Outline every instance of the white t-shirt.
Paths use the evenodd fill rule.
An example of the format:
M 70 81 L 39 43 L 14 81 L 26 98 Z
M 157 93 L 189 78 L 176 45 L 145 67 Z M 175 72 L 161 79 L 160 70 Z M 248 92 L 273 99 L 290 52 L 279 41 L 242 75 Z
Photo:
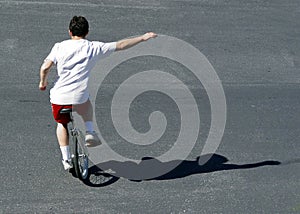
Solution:
M 50 60 L 57 65 L 57 74 L 58 76 L 53 88 L 50 91 L 50 102 L 54 104 L 62 105 L 75 104 L 81 104 L 87 101 L 89 97 L 88 86 L 88 81 L 91 70 L 96 64 L 98 60 L 107 56 L 114 52 L 116 48 L 116 42 L 106 43 L 94 41 L 89 41 L 85 39 L 78 40 L 66 40 L 62 42 L 55 44 L 50 53 L 45 59 Z

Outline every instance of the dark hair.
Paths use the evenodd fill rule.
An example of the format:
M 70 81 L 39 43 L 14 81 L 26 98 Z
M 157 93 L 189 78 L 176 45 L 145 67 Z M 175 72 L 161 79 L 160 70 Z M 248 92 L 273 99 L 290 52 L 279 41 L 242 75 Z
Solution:
M 69 29 L 71 32 L 73 36 L 85 37 L 88 34 L 89 30 L 89 26 L 88 22 L 85 17 L 79 16 L 74 16 L 71 20 L 69 25 Z

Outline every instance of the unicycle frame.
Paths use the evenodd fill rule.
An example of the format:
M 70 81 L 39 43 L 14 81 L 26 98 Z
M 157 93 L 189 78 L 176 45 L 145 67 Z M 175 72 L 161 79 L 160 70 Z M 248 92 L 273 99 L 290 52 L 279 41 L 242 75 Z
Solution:
M 70 116 L 70 121 L 68 124 L 69 142 L 71 150 L 71 154 L 72 162 L 74 168 L 75 176 L 81 180 L 83 180 L 87 179 L 88 175 L 88 165 L 89 161 L 88 156 L 88 151 L 84 141 L 84 137 L 80 129 L 76 128 L 75 125 L 72 113 L 72 109 L 68 108 L 69 109 L 62 109 L 60 112 L 63 114 L 69 114 Z

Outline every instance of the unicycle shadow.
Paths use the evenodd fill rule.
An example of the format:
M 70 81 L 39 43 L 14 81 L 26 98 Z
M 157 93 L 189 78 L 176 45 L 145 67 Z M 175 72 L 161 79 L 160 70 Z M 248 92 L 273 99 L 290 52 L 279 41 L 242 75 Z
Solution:
M 211 173 L 216 171 L 237 170 L 256 168 L 266 166 L 273 166 L 280 165 L 282 162 L 271 160 L 263 161 L 254 163 L 244 164 L 234 164 L 228 163 L 229 159 L 221 155 L 217 154 L 210 154 L 208 158 L 204 156 L 200 156 L 193 160 L 175 160 L 167 162 L 162 162 L 154 158 L 150 157 L 145 157 L 138 163 L 130 161 L 122 162 L 113 160 L 95 165 L 91 169 L 91 176 L 93 173 L 92 171 L 100 173 L 101 171 L 108 176 L 111 176 L 111 180 L 100 186 L 106 186 L 111 184 L 117 181 L 121 177 L 129 180 L 139 182 L 143 181 L 158 180 L 169 180 L 178 179 L 197 174 Z M 166 172 L 158 176 L 151 177 L 148 173 L 156 172 L 160 169 Z M 204 165 L 199 165 L 199 159 L 203 158 L 208 160 Z
M 88 177 L 84 180 L 82 180 L 83 183 L 88 186 L 93 187 L 103 187 L 108 186 L 118 181 L 120 178 L 110 174 L 104 171 L 96 165 L 93 165 L 93 166 L 89 168 L 89 173 Z

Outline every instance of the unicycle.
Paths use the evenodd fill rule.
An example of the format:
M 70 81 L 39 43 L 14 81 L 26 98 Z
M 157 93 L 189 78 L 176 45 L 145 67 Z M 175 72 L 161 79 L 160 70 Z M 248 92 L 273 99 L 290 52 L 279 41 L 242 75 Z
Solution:
M 72 108 L 65 108 L 60 111 L 61 114 L 69 114 L 71 119 L 71 120 L 68 124 L 69 139 L 71 151 L 71 155 L 75 176 L 81 180 L 84 180 L 88 178 L 89 170 L 88 171 L 89 166 L 88 151 L 85 142 L 84 136 L 81 131 L 77 128 L 75 126 L 72 114 Z

